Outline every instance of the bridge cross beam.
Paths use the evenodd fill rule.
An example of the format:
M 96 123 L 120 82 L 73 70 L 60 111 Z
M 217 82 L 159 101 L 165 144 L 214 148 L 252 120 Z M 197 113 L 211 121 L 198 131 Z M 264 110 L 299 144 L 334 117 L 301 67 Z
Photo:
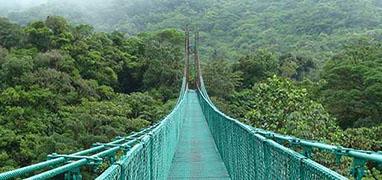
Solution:
M 365 170 L 366 160 L 357 158 L 353 159 L 353 165 L 352 163 L 351 173 L 356 180 L 362 180 L 362 179 L 365 174 Z
M 75 168 L 77 169 L 74 169 L 65 173 L 64 178 L 66 180 L 82 180 L 82 176 L 80 170 L 80 168 Z

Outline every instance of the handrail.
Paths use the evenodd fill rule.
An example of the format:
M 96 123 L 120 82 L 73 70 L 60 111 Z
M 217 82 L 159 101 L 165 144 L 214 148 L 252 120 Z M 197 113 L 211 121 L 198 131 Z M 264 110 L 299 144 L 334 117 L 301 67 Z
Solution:
M 246 178 L 267 179 L 277 176 L 285 176 L 285 178 L 292 178 L 303 179 L 315 176 L 325 179 L 347 179 L 336 172 L 331 170 L 288 148 L 278 143 L 271 139 L 265 137 L 258 133 L 250 126 L 228 116 L 223 113 L 207 99 L 203 93 L 203 90 L 199 89 L 199 93 L 200 99 L 206 103 L 208 107 L 202 106 L 202 108 L 205 113 L 206 118 L 218 148 L 221 153 L 223 161 L 226 165 L 232 179 L 248 179 Z M 240 132 L 239 128 L 245 134 L 236 136 L 243 138 L 248 137 L 242 140 L 231 137 L 233 139 L 227 140 L 234 144 L 225 145 L 221 145 L 222 141 L 227 141 L 226 137 L 222 137 L 221 132 L 223 127 L 227 128 L 225 124 L 238 127 L 231 130 L 226 130 L 225 133 L 235 133 L 233 134 L 224 134 L 224 136 L 229 136 Z M 279 162 L 277 167 L 268 161 L 284 161 L 279 157 L 274 157 L 268 152 L 272 149 L 276 152 L 281 153 L 289 162 Z M 227 146 L 233 146 L 237 152 L 244 153 L 243 157 L 234 153 L 226 152 Z M 250 141 L 261 142 L 261 146 L 252 147 L 255 149 L 248 149 Z M 289 168 L 299 168 L 294 170 L 300 173 L 289 172 Z M 285 165 L 293 162 L 294 161 L 299 162 L 294 165 Z M 212 109 L 214 112 L 209 112 L 208 108 Z M 282 172 L 273 172 L 281 169 Z M 252 166 L 255 164 L 255 168 L 246 166 Z M 251 157 L 246 157 L 249 153 Z M 253 158 L 253 160 L 248 160 L 248 158 Z M 217 115 L 210 114 L 215 112 Z M 225 121 L 232 122 L 227 124 Z M 214 133 L 220 134 L 220 137 Z M 263 155 L 255 155 L 259 153 Z M 240 169 L 242 168 L 247 168 L 244 170 Z
M 31 165 L 17 169 L 6 172 L 0 174 L 0 179 L 7 179 L 19 177 L 33 172 L 41 170 L 45 168 L 61 164 L 63 164 L 69 161 L 69 159 L 64 157 L 61 157 L 49 160 L 32 165 Z M 131 139 L 134 139 L 140 136 L 145 133 L 149 130 L 157 125 L 158 124 L 156 124 L 152 126 L 144 129 L 139 132 L 133 133 L 130 135 L 126 137 L 121 138 L 117 136 L 117 140 L 114 141 L 109 143 L 96 146 L 92 148 L 77 152 L 69 155 L 70 156 L 79 156 L 100 152 L 100 153 L 107 152 L 109 147 L 112 145 L 118 145 L 120 146 L 116 146 L 116 150 L 122 149 L 121 148 L 120 143 L 122 143 Z
M 208 96 L 207 91 L 204 85 L 203 79 L 204 78 L 200 77 L 201 81 L 201 87 L 199 87 L 199 91 L 201 95 L 215 111 L 225 118 L 239 124 L 242 127 L 248 131 L 250 128 L 253 132 L 269 139 L 275 140 L 277 142 L 289 143 L 293 146 L 297 146 L 301 147 L 305 149 L 303 153 L 306 157 L 311 158 L 311 152 L 312 148 L 328 152 L 335 155 L 337 160 L 340 160 L 342 156 L 353 158 L 353 163 L 351 173 L 356 179 L 360 179 L 364 176 L 365 166 L 367 161 L 374 162 L 382 166 L 382 152 L 379 152 L 360 150 L 327 144 L 315 141 L 307 140 L 302 139 L 287 135 L 282 135 L 274 132 L 268 131 L 250 126 L 245 124 L 226 115 L 220 111 L 218 109 L 213 103 Z
M 92 164 L 92 159 L 97 158 L 104 157 L 108 157 L 115 156 L 115 153 L 120 150 L 125 150 L 127 146 L 131 145 L 133 141 L 136 142 L 136 140 L 150 132 L 162 123 L 162 121 L 160 121 L 147 128 L 145 128 L 138 132 L 127 136 L 122 138 L 117 136 L 117 140 L 105 144 L 95 143 L 95 147 L 67 155 L 61 155 L 56 158 L 45 161 L 17 169 L 6 172 L 0 173 L 0 179 L 2 180 L 25 176 L 34 172 L 39 171 L 46 169 L 50 169 L 48 170 L 28 178 L 29 179 L 43 179 L 50 178 L 63 173 L 68 172 L 77 168 L 87 165 Z M 173 111 L 177 108 L 184 98 L 185 94 L 188 88 L 187 81 L 183 76 L 182 84 L 178 100 L 176 105 Z M 73 162 L 72 163 L 72 159 L 68 157 L 81 157 L 83 158 Z M 165 119 L 174 112 L 171 112 Z M 58 167 L 51 169 L 54 166 L 58 166 Z
M 33 172 L 37 171 L 54 166 L 70 162 L 71 160 L 69 157 L 81 156 L 89 154 L 96 153 L 96 154 L 89 156 L 85 156 L 81 159 L 58 167 L 27 178 L 28 180 L 35 179 L 44 179 L 51 178 L 55 176 L 69 171 L 80 167 L 89 164 L 92 160 L 92 158 L 98 158 L 114 156 L 117 151 L 121 150 L 125 150 L 126 147 L 130 147 L 136 143 L 140 139 L 148 134 L 153 131 L 157 131 L 157 129 L 163 124 L 163 120 L 157 123 L 136 133 L 134 133 L 126 137 L 122 138 L 106 144 L 99 145 L 95 147 L 78 152 L 70 155 L 66 155 L 66 157 L 60 157 L 35 164 L 10 171 L 6 172 L 0 174 L 0 179 L 9 179 L 18 177 L 26 175 Z M 176 109 L 182 101 L 185 93 L 183 91 L 181 101 L 179 101 L 174 109 Z M 164 118 L 164 119 L 173 114 L 173 112 Z
M 254 129 L 256 133 L 260 134 L 268 138 L 289 143 L 295 146 L 307 147 L 316 148 L 325 151 L 333 153 L 340 156 L 346 156 L 354 158 L 361 159 L 368 161 L 371 161 L 382 164 L 382 152 L 369 151 L 353 149 L 354 148 L 349 148 L 327 144 L 316 141 L 302 139 L 292 136 L 287 135 L 283 135 L 269 131 L 263 130 L 264 129 L 252 128 Z
M 178 99 L 176 104 L 173 110 L 161 121 L 149 127 L 144 129 L 137 133 L 134 133 L 124 138 L 119 138 L 116 140 L 109 143 L 104 144 L 98 143 L 94 143 L 95 147 L 78 152 L 68 155 L 56 155 L 58 154 L 49 155 L 52 159 L 42 162 L 13 170 L 6 172 L 0 173 L 0 180 L 14 178 L 22 176 L 26 176 L 34 172 L 49 169 L 45 171 L 28 178 L 29 179 L 44 179 L 53 177 L 57 175 L 71 171 L 77 169 L 74 176 L 81 177 L 80 173 L 78 169 L 80 167 L 94 163 L 91 161 L 97 160 L 101 160 L 100 157 L 110 157 L 115 156 L 116 152 L 120 150 L 125 150 L 129 149 L 131 145 L 142 144 L 140 143 L 136 143 L 138 139 L 146 135 L 151 133 L 160 127 L 166 119 L 167 120 L 172 114 L 173 116 L 175 110 L 179 108 L 185 98 L 185 94 L 188 90 L 189 58 L 189 35 L 186 31 L 185 44 L 186 55 L 185 58 L 185 64 L 183 73 L 182 84 L 180 90 Z M 54 166 L 58 166 L 59 167 L 51 168 Z M 71 161 L 75 159 L 78 161 Z

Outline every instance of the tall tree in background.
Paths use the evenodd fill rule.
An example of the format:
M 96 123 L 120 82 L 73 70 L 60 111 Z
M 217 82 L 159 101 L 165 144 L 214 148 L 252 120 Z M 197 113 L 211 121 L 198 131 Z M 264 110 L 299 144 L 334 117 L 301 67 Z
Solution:
M 222 98 L 226 98 L 234 94 L 236 88 L 240 86 L 242 81 L 242 73 L 240 72 L 235 72 L 232 68 L 231 63 L 230 65 L 228 61 L 222 60 L 213 60 L 203 65 L 203 78 L 207 87 L 208 92 L 212 96 L 216 96 Z
M 260 50 L 256 51 L 256 53 L 240 58 L 238 62 L 233 66 L 234 70 L 242 72 L 243 76 L 243 84 L 242 84 L 244 88 L 248 88 L 252 87 L 255 83 L 259 82 L 269 77 L 278 73 L 278 63 L 276 55 L 266 50 Z
M 23 33 L 21 28 L 19 25 L 12 23 L 7 19 L 2 17 L 0 17 L 0 46 L 2 46 L 6 48 L 16 47 L 20 45 L 21 42 L 23 37 Z
M 323 100 L 329 111 L 339 120 L 341 127 L 345 128 L 354 127 L 369 127 L 381 124 L 382 110 L 382 47 L 380 43 L 371 43 L 362 41 L 357 44 L 346 48 L 343 53 L 338 54 L 329 61 L 327 63 L 324 68 L 322 77 L 326 80 L 326 84 L 322 88 L 322 92 Z

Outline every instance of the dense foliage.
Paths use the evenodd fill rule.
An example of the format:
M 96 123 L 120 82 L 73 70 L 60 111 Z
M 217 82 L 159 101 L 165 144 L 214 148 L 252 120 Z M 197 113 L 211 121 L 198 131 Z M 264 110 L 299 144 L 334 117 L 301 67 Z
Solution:
M 256 127 L 273 131 L 279 131 L 288 134 L 292 134 L 302 138 L 309 139 L 325 140 L 328 134 L 337 130 L 335 124 L 335 119 L 331 118 L 329 114 L 325 110 L 322 105 L 308 98 L 306 89 L 301 89 L 294 86 L 290 81 L 274 77 L 269 79 L 265 82 L 256 84 L 250 92 L 249 96 L 245 96 L 247 101 L 251 102 L 250 109 L 245 116 L 246 121 L 247 120 Z
M 119 32 L 105 33 L 94 32 L 92 27 L 87 25 L 70 26 L 64 18 L 51 16 L 44 21 L 34 21 L 24 27 L 14 24 L 3 18 L 0 19 L 0 146 L 0 172 L 29 164 L 46 159 L 47 154 L 52 152 L 67 153 L 76 150 L 90 147 L 94 142 L 107 142 L 114 137 L 138 130 L 160 119 L 174 103 L 173 99 L 177 96 L 181 73 L 181 61 L 182 34 L 174 30 L 167 30 L 151 33 L 140 34 L 134 37 L 126 38 Z
M 97 0 L 69 1 L 52 0 L 44 4 L 19 11 L 11 11 L 7 13 L 9 18 L 25 25 L 32 20 L 42 19 L 50 15 L 62 15 L 78 23 L 91 23 L 99 30 L 111 31 L 116 30 L 132 34 L 166 28 L 182 28 L 187 24 L 199 27 L 204 46 L 202 54 L 208 57 L 219 58 L 224 57 L 239 58 L 243 53 L 247 54 L 255 49 L 264 48 L 280 53 L 295 52 L 319 58 L 333 55 L 343 44 L 358 38 L 364 34 L 380 37 L 382 20 L 381 0 L 319 0 L 306 0 L 302 1 L 290 0 L 200 0 L 193 1 L 179 0 L 115 0 L 105 1 Z
M 208 62 L 204 69 L 204 77 L 208 91 L 218 107 L 228 114 L 256 127 L 298 137 L 359 149 L 382 151 L 381 116 L 381 90 L 382 74 L 380 60 L 381 44 L 372 40 L 350 44 L 342 51 L 327 61 L 323 69 L 319 69 L 320 75 L 320 81 L 314 82 L 308 79 L 310 70 L 316 67 L 311 59 L 298 55 L 289 54 L 280 56 L 276 56 L 269 52 L 260 50 L 249 56 L 244 56 L 234 63 L 221 60 L 218 64 L 214 61 Z M 345 161 L 343 166 L 338 166 L 333 162 L 333 158 L 318 154 L 316 160 L 346 175 L 348 174 L 347 166 L 349 162 Z M 375 165 L 369 164 L 368 176 L 380 177 L 381 173 L 377 170 Z M 286 63 L 295 65 L 285 68 Z M 222 90 L 220 87 L 231 88 Z M 217 71 L 222 73 L 207 73 Z
M 89 146 L 92 142 L 103 141 L 147 125 L 158 119 L 172 104 L 179 86 L 181 65 L 182 35 L 172 28 L 181 29 L 187 24 L 200 30 L 203 59 L 203 76 L 211 98 L 224 112 L 254 126 L 277 132 L 354 148 L 381 151 L 382 127 L 382 0 L 282 0 L 145 0 L 77 1 L 71 0 L 65 1 L 53 0 L 31 8 L 24 8 L 20 11 L 1 12 L 13 21 L 26 26 L 22 27 L 3 18 L 0 19 L 0 136 L 0 166 L 3 170 L 43 159 L 48 152 L 65 152 Z M 65 19 L 50 15 L 62 15 L 70 19 L 76 26 L 69 25 Z M 94 32 L 92 26 L 80 25 L 85 22 L 92 24 L 95 28 L 109 33 Z M 333 164 L 323 161 L 328 167 Z M 376 167 L 368 164 L 370 170 Z
M 382 124 L 382 44 L 373 42 L 372 43 L 358 42 L 355 46 L 346 48 L 343 52 L 335 56 L 325 65 L 322 78 L 326 81 L 322 88 L 322 94 L 324 102 L 327 106 L 328 110 L 337 117 L 341 126 L 345 128 L 350 127 L 370 127 Z

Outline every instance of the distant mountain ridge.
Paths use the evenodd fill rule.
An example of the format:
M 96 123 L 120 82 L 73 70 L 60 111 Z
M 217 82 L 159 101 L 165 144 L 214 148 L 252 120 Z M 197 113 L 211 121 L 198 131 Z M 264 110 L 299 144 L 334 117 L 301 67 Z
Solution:
M 74 23 L 90 23 L 99 31 L 112 31 L 117 30 L 130 34 L 167 28 L 182 28 L 188 23 L 200 29 L 204 46 L 202 53 L 215 58 L 226 58 L 235 59 L 241 54 L 251 52 L 259 48 L 264 48 L 281 53 L 293 51 L 302 54 L 307 54 L 320 59 L 329 56 L 341 46 L 349 41 L 367 36 L 380 37 L 382 26 L 382 0 L 306 0 L 302 1 L 290 0 L 279 1 L 275 0 L 197 0 L 193 1 L 185 0 L 118 0 L 102 1 L 98 0 L 77 2 L 73 0 L 64 2 L 56 0 L 21 12 L 8 13 L 8 17 L 12 20 L 24 24 L 32 20 L 43 19 L 49 15 L 58 15 L 66 17 Z

